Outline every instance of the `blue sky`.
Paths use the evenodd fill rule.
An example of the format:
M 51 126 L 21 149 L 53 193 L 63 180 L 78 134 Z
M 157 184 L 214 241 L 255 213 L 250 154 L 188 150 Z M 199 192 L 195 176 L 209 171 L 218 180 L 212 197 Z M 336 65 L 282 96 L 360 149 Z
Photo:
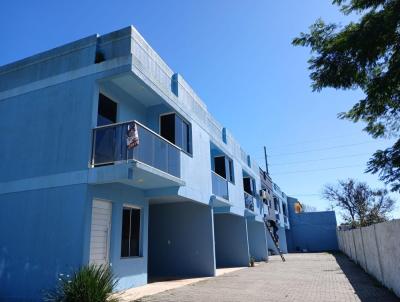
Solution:
M 362 94 L 358 91 L 337 91 L 328 89 L 316 94 L 311 91 L 307 61 L 310 55 L 309 49 L 291 46 L 291 40 L 320 16 L 327 21 L 346 23 L 352 17 L 344 17 L 329 0 L 283 1 L 249 0 L 214 0 L 190 1 L 186 0 L 106 1 L 102 0 L 74 1 L 27 1 L 16 0 L 3 3 L 0 12 L 0 65 L 5 64 L 94 33 L 106 33 L 133 24 L 172 69 L 182 74 L 204 101 L 215 117 L 232 132 L 249 153 L 263 166 L 263 145 L 267 146 L 272 177 L 288 195 L 296 195 L 305 203 L 324 211 L 329 204 L 320 198 L 320 192 L 324 184 L 351 177 L 367 182 L 374 187 L 384 186 L 375 176 L 363 173 L 368 158 L 376 149 L 388 146 L 390 142 L 382 140 L 374 140 L 362 131 L 362 125 L 336 119 L 337 113 L 347 110 Z M 400 217 L 398 208 L 393 216 Z

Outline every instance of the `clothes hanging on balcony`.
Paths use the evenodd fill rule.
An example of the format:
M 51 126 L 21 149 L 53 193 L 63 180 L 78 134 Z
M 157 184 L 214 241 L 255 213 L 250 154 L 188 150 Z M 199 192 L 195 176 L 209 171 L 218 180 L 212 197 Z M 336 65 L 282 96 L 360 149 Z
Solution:
M 137 127 L 136 123 L 129 123 L 127 127 L 127 137 L 126 142 L 128 150 L 129 149 L 131 149 L 139 145 L 139 136 Z

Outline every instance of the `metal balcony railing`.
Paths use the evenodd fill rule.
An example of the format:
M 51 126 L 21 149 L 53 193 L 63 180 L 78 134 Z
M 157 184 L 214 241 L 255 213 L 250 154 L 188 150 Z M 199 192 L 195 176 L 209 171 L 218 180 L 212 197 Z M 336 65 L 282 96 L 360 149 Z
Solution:
M 181 149 L 168 141 L 150 129 L 136 121 L 131 121 L 98 127 L 93 129 L 92 162 L 93 167 L 111 164 L 131 160 L 135 160 L 151 166 L 176 177 L 180 177 L 180 153 Z M 132 128 L 133 125 L 136 125 L 139 142 L 135 147 L 129 148 L 127 143 L 128 135 L 128 127 Z
M 254 200 L 253 196 L 249 194 L 246 192 L 244 192 L 244 196 L 245 206 L 246 208 L 252 211 L 254 211 Z
M 224 178 L 219 175 L 213 171 L 212 172 L 212 193 L 217 196 L 221 197 L 227 200 L 229 200 L 228 183 L 228 181 Z

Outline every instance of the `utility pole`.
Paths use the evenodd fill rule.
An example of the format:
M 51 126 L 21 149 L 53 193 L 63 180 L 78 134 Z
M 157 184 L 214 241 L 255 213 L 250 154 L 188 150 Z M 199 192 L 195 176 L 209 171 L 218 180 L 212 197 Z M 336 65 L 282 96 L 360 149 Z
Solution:
M 264 152 L 265 160 L 266 172 L 268 176 L 269 174 L 268 163 L 268 159 L 267 155 L 266 146 L 264 146 Z

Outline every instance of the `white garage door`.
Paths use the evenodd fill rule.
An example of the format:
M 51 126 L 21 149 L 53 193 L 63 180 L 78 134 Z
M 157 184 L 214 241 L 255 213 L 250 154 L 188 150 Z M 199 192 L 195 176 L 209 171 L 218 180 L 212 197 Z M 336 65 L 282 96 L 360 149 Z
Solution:
M 91 231 L 90 248 L 90 263 L 101 265 L 102 264 L 107 264 L 109 259 L 109 249 L 110 237 L 111 223 L 112 203 L 107 201 L 99 200 L 93 200 L 92 213 Z

